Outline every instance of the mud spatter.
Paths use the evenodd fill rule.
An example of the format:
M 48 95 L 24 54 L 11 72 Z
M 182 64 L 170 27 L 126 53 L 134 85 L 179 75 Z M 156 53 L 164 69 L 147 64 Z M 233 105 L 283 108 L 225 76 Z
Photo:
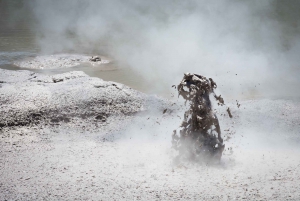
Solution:
M 221 95 L 217 96 L 214 91 L 217 87 L 217 85 L 212 78 L 207 79 L 206 77 L 196 74 L 186 73 L 177 88 L 179 96 L 183 97 L 189 104 L 189 108 L 184 114 L 184 119 L 179 128 L 173 131 L 172 142 L 173 148 L 178 151 L 178 155 L 176 156 L 175 161 L 179 162 L 183 160 L 208 162 L 209 161 L 218 161 L 221 159 L 222 153 L 225 147 L 221 133 L 218 118 L 212 109 L 212 105 L 210 99 L 210 94 L 212 94 L 220 106 L 224 105 L 224 100 Z

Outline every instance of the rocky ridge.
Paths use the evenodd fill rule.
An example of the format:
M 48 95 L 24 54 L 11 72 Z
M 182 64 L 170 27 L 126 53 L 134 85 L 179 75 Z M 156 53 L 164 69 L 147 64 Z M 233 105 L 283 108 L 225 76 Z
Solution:
M 104 81 L 98 78 L 89 77 L 85 73 L 78 71 L 71 72 L 49 76 L 27 71 L 18 71 L 0 70 L 0 128 L 13 126 L 46 125 L 58 125 L 64 123 L 68 123 L 79 124 L 83 122 L 97 126 L 101 126 L 101 124 L 107 124 L 108 118 L 113 117 L 119 118 L 131 116 L 136 113 L 146 110 L 150 106 L 166 107 L 166 102 L 157 98 L 148 96 L 122 84 Z

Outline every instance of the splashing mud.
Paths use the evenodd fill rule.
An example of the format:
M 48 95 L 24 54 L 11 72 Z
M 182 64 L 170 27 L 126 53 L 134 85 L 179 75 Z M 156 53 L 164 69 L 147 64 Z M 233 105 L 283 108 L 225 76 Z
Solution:
M 221 95 L 217 96 L 214 91 L 217 86 L 212 78 L 207 79 L 206 77 L 195 74 L 186 73 L 177 88 L 179 95 L 183 97 L 186 101 L 189 101 L 190 106 L 184 115 L 184 119 L 179 129 L 173 131 L 172 143 L 174 148 L 180 152 L 176 158 L 177 163 L 182 160 L 189 160 L 206 162 L 211 161 L 218 161 L 221 159 L 222 153 L 225 147 L 222 137 L 218 119 L 216 115 L 212 110 L 212 106 L 209 95 L 213 94 L 219 105 L 224 106 L 224 100 Z

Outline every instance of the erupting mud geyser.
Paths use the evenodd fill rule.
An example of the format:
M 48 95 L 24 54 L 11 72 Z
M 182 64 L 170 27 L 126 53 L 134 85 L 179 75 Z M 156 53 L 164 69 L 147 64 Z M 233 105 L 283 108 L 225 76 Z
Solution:
M 222 138 L 218 119 L 216 115 L 212 110 L 212 107 L 209 95 L 212 94 L 218 102 L 218 105 L 224 105 L 224 101 L 222 97 L 215 94 L 214 90 L 217 86 L 215 82 L 211 78 L 207 79 L 206 77 L 196 74 L 186 73 L 177 88 L 179 95 L 189 102 L 189 109 L 184 114 L 184 119 L 179 129 L 173 131 L 172 143 L 175 150 L 178 150 L 178 155 L 175 159 L 179 161 L 183 160 L 204 161 L 220 160 L 225 146 Z

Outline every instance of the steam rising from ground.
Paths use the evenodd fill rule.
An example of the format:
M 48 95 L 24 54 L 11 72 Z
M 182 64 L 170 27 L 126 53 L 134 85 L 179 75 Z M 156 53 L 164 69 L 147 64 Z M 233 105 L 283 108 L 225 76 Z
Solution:
M 183 111 L 174 111 L 168 110 L 164 113 L 154 105 L 147 113 L 139 113 L 129 125 L 110 124 L 112 128 L 123 126 L 119 133 L 113 133 L 109 126 L 100 132 L 92 133 L 88 127 L 81 130 L 71 129 L 68 125 L 41 130 L 34 128 L 18 128 L 2 136 L 3 152 L 0 164 L 3 170 L 1 188 L 3 195 L 15 200 L 22 198 L 30 200 L 45 198 L 52 200 L 62 199 L 91 199 L 98 197 L 108 200 L 160 199 L 165 200 L 184 199 L 204 200 L 245 199 L 283 200 L 292 199 L 299 200 L 300 195 L 299 174 L 299 156 L 300 104 L 297 100 L 241 100 L 240 107 L 227 103 L 232 110 L 233 118 L 229 119 L 225 110 L 215 105 L 226 148 L 220 165 L 215 168 L 204 166 L 171 166 L 171 133 L 175 126 L 180 124 Z M 299 51 L 299 1 L 261 1 L 229 0 L 208 2 L 203 0 L 182 1 L 176 0 L 154 1 L 116 0 L 104 1 L 88 0 L 84 1 L 76 0 L 59 1 L 55 0 L 33 0 L 28 4 L 35 16 L 36 28 L 42 53 L 85 53 L 106 54 L 124 65 L 128 65 L 140 72 L 153 83 L 148 87 L 159 87 L 163 90 L 178 82 L 184 72 L 193 72 L 213 77 L 226 100 L 230 100 L 227 96 L 249 96 L 258 95 L 269 96 L 298 95 Z
M 299 14 L 297 10 L 300 3 L 296 1 L 242 1 L 230 0 L 214 2 L 200 1 L 191 1 L 185 2 L 176 0 L 158 1 L 138 1 L 132 0 L 124 2 L 119 0 L 103 1 L 90 0 L 86 1 L 73 0 L 63 1 L 55 1 L 37 0 L 30 3 L 30 7 L 34 13 L 36 22 L 36 29 L 43 52 L 63 52 L 67 51 L 104 52 L 125 65 L 129 65 L 143 74 L 145 78 L 158 84 L 154 86 L 166 89 L 178 82 L 183 72 L 194 72 L 217 78 L 215 82 L 223 84 L 222 91 L 229 96 L 237 93 L 241 96 L 295 96 L 299 82 L 297 75 L 299 71 L 299 59 L 298 54 L 300 46 L 299 35 Z

